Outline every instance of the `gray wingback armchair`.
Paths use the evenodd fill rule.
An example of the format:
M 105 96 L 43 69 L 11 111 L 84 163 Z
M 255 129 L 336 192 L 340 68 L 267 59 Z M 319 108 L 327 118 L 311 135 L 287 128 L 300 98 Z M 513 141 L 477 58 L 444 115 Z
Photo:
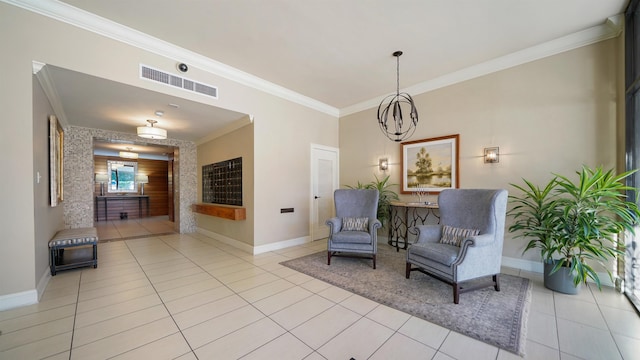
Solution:
M 418 232 L 417 241 L 408 248 L 406 258 L 406 278 L 410 278 L 410 272 L 417 270 L 451 284 L 453 288 L 454 303 L 459 304 L 459 293 L 493 285 L 496 291 L 500 290 L 499 280 L 504 234 L 507 200 L 508 194 L 506 190 L 462 189 L 446 189 L 441 192 L 438 198 L 440 216 L 440 225 L 420 225 L 415 227 Z M 492 281 L 465 287 L 461 283 L 469 280 L 492 275 Z
M 330 228 L 328 243 L 327 265 L 330 265 L 332 256 L 359 257 L 372 258 L 374 270 L 376 267 L 377 239 L 377 229 L 381 227 L 381 223 L 377 218 L 377 212 L 379 193 L 377 189 L 339 189 L 334 192 L 334 197 L 336 216 L 325 222 Z M 366 254 L 364 255 L 348 255 L 348 253 L 354 254 Z

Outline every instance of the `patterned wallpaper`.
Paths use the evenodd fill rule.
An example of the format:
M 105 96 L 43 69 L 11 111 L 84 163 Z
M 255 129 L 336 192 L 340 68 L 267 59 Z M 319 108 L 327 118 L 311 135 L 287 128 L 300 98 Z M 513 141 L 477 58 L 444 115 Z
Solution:
M 64 195 L 64 216 L 66 228 L 92 227 L 94 223 L 95 213 L 93 192 L 94 188 L 93 142 L 95 138 L 115 140 L 123 140 L 135 142 L 141 140 L 134 134 L 79 127 L 67 127 L 64 134 L 64 173 L 63 177 Z M 192 142 L 171 139 L 161 140 L 145 139 L 145 143 L 172 146 L 176 147 L 174 162 L 174 200 L 176 204 L 175 219 L 176 231 L 180 233 L 190 233 L 196 231 L 195 217 L 191 209 L 191 204 L 196 203 L 197 193 L 197 146 Z

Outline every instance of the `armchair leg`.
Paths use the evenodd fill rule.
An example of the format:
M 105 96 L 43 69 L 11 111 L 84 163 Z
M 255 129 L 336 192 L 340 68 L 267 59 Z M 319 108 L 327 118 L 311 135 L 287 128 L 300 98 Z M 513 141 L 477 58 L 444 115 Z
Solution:
M 406 279 L 409 279 L 410 278 L 411 266 L 411 265 L 408 261 L 406 264 Z
M 460 288 L 459 284 L 456 282 L 455 282 L 451 285 L 453 286 L 453 290 L 454 304 L 459 304 L 459 300 Z
M 327 254 L 327 265 L 330 265 L 331 259 L 331 251 L 328 251 Z
M 495 291 L 500 291 L 499 276 L 499 274 L 494 274 L 493 277 L 494 287 Z
M 376 254 L 373 254 L 373 269 L 376 269 Z

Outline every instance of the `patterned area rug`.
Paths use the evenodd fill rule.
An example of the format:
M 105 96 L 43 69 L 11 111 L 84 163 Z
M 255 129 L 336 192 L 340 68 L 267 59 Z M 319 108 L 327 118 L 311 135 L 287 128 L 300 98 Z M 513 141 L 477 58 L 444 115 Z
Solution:
M 531 299 L 531 285 L 528 279 L 502 274 L 500 279 L 501 291 L 497 292 L 491 287 L 461 294 L 459 305 L 453 304 L 452 286 L 416 271 L 412 272 L 409 280 L 405 279 L 405 251 L 398 252 L 392 247 L 386 244 L 380 244 L 378 248 L 377 269 L 372 269 L 372 260 L 340 257 L 332 257 L 331 266 L 326 266 L 327 252 L 323 251 L 280 263 L 283 265 L 375 301 L 457 332 L 520 355 L 524 354 L 527 321 Z

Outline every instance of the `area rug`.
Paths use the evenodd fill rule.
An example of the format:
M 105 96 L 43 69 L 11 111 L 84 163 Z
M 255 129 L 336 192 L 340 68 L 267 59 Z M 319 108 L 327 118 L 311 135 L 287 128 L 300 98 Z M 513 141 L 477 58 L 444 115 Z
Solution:
M 517 354 L 523 356 L 526 337 L 526 326 L 531 298 L 531 285 L 528 279 L 504 274 L 500 276 L 501 291 L 497 292 L 491 287 L 461 294 L 459 304 L 453 304 L 452 286 L 417 271 L 411 273 L 410 279 L 405 279 L 405 251 L 396 252 L 395 248 L 382 243 L 378 246 L 377 269 L 373 269 L 371 260 L 340 257 L 332 257 L 331 266 L 326 265 L 327 252 L 323 251 L 280 263 L 285 266 L 375 301 L 449 329 Z

